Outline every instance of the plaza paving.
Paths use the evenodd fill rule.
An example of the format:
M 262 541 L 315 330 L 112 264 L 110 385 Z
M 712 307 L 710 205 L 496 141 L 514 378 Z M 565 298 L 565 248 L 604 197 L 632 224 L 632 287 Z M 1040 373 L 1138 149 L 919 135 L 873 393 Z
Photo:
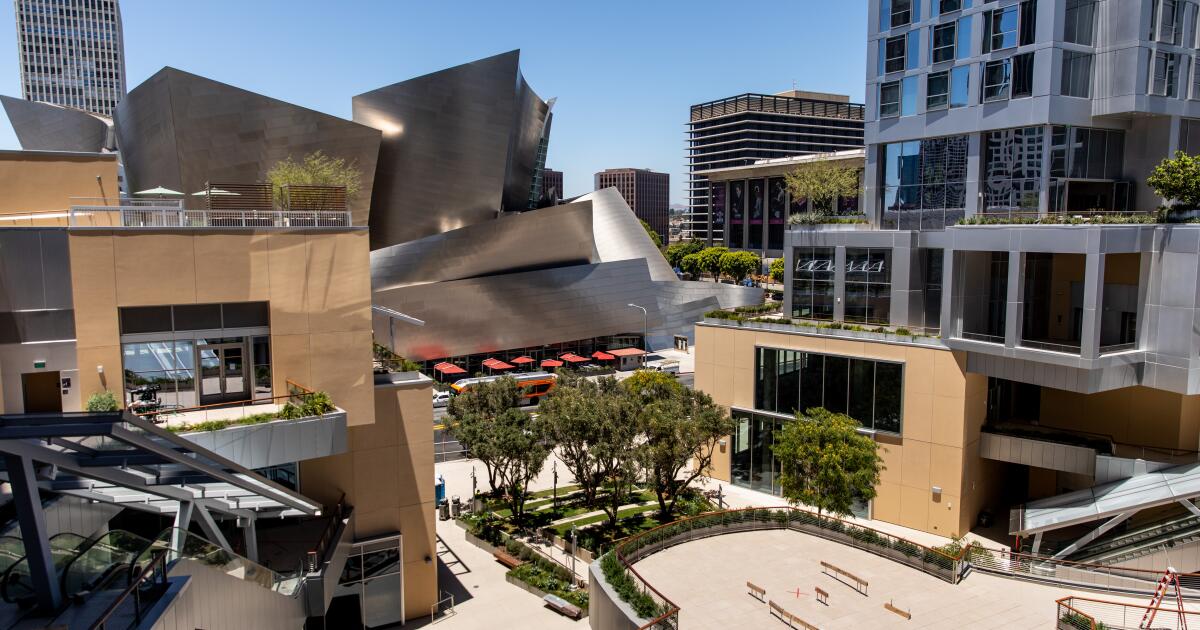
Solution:
M 767 590 L 767 599 L 776 601 L 789 612 L 822 629 L 898 627 L 959 629 L 964 628 L 1054 628 L 1056 599 L 1073 594 L 1098 597 L 1088 593 L 974 572 L 956 586 L 901 564 L 852 547 L 791 531 L 774 530 L 724 535 L 698 540 L 653 555 L 634 565 L 640 574 L 681 608 L 680 627 L 689 629 L 770 628 L 787 626 L 770 615 L 767 606 L 747 594 L 747 580 Z M 830 562 L 869 582 L 868 595 L 859 594 L 852 586 L 822 573 L 820 561 Z M 909 622 L 883 607 L 889 601 L 913 615 Z M 813 594 L 817 585 L 830 594 L 827 606 L 817 602 Z M 1146 603 L 1103 595 L 1100 599 Z

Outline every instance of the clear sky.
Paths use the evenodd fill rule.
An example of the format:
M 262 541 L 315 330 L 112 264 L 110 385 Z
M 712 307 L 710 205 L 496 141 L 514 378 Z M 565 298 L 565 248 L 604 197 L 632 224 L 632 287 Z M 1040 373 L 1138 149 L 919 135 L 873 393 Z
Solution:
M 683 203 L 685 128 L 689 105 L 747 92 L 773 93 L 793 88 L 849 94 L 856 103 L 864 98 L 866 4 L 864 0 L 755 2 L 651 0 L 631 1 L 406 0 L 122 0 L 129 89 L 167 65 L 348 119 L 353 95 L 419 75 L 518 48 L 525 77 L 542 98 L 558 97 L 547 166 L 565 172 L 565 192 L 569 197 L 592 190 L 594 172 L 615 167 L 649 168 L 671 173 L 673 203 Z M 20 96 L 19 72 L 11 1 L 0 6 L 0 93 Z M 0 148 L 20 148 L 7 121 L 0 115 Z

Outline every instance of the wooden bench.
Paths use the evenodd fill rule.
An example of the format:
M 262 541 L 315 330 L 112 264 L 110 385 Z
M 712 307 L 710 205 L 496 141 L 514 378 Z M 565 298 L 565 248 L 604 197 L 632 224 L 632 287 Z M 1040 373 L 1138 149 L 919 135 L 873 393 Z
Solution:
M 497 561 L 509 568 L 515 568 L 524 564 L 520 559 L 515 557 L 503 550 L 498 549 L 493 552 L 493 555 Z
M 868 582 L 847 571 L 825 561 L 821 561 L 822 572 L 841 581 L 839 575 L 854 583 L 855 589 L 863 595 L 867 595 Z
M 576 620 L 580 618 L 582 614 L 582 610 L 578 607 L 570 603 L 561 597 L 551 594 L 546 594 L 543 599 L 548 607 L 563 615 Z
M 786 624 L 791 628 L 795 628 L 801 630 L 820 630 L 817 626 L 810 624 L 799 617 L 789 612 L 773 601 L 769 601 L 769 610 L 770 614 Z
M 815 593 L 817 601 L 822 604 L 828 606 L 828 601 L 829 593 L 825 591 L 819 587 L 815 587 Z
M 884 608 L 889 611 L 894 613 L 906 619 L 907 620 L 911 620 L 912 616 L 910 612 L 901 609 L 895 606 L 892 601 L 884 603 Z
M 751 582 L 747 581 L 746 585 L 748 589 L 748 594 L 763 602 L 766 602 L 765 596 L 766 590 L 756 585 Z

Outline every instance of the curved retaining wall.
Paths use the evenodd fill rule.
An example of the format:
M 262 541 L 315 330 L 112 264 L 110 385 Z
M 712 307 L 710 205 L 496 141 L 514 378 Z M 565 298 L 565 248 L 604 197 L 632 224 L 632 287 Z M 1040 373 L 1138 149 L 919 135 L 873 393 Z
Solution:
M 588 575 L 589 610 L 588 617 L 591 630 L 636 630 L 650 621 L 639 617 L 627 603 L 621 600 L 605 579 L 598 560 L 589 564 Z

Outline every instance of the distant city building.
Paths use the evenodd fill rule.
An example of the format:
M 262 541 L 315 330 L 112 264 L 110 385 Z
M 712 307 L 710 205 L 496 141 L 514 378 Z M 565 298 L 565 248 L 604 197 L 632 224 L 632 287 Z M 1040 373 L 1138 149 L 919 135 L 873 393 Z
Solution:
M 829 153 L 861 148 L 864 144 L 864 105 L 850 103 L 848 96 L 792 90 L 774 95 L 745 94 L 691 106 L 688 124 L 688 201 L 690 212 L 683 228 L 683 237 L 716 243 L 724 240 L 725 215 L 709 212 L 710 189 L 707 179 L 697 172 L 715 169 L 752 165 L 755 161 L 811 154 Z
M 18 43 L 22 94 L 27 99 L 71 107 L 110 117 L 118 103 L 126 94 L 122 21 L 118 0 L 15 0 L 14 5 Z
M 560 200 L 564 198 L 563 187 L 563 172 L 546 168 L 543 170 L 542 185 L 542 198 L 549 200 Z
M 621 168 L 623 169 L 608 169 L 595 175 L 595 190 L 616 187 L 638 218 L 647 222 L 660 236 L 663 243 L 668 242 L 669 196 L 669 174 L 656 172 L 646 169 Z

